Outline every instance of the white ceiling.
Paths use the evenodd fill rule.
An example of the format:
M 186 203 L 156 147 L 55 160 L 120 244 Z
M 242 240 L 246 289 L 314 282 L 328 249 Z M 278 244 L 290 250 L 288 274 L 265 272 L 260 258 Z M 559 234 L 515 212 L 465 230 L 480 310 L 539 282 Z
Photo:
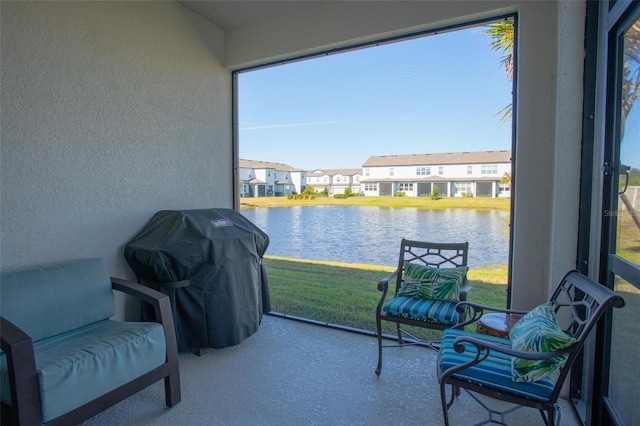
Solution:
M 318 1 L 319 0 L 287 0 L 283 1 L 263 0 L 232 0 L 226 1 L 204 0 L 200 1 L 194 0 L 178 0 L 181 4 L 226 30 L 238 27 L 289 12 L 293 10 L 305 7 Z

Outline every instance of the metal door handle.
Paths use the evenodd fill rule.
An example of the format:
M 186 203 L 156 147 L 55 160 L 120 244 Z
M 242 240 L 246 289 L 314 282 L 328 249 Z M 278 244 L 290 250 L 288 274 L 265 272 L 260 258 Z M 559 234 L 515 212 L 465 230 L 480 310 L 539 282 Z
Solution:
M 630 166 L 622 165 L 622 163 L 619 167 L 619 174 L 621 175 L 624 173 L 626 177 L 624 187 L 618 194 L 621 195 L 625 193 L 628 187 L 629 179 L 629 173 L 631 168 Z

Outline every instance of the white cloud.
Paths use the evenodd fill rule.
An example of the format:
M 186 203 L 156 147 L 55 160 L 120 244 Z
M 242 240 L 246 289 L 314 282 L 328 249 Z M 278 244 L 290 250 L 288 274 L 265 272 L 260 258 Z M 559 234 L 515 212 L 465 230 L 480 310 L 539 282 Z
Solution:
M 322 125 L 333 124 L 337 124 L 345 121 L 337 120 L 335 121 L 329 121 L 298 123 L 282 124 L 264 125 L 260 126 L 240 127 L 240 131 L 253 130 L 258 130 L 279 128 L 298 127 L 317 126 Z

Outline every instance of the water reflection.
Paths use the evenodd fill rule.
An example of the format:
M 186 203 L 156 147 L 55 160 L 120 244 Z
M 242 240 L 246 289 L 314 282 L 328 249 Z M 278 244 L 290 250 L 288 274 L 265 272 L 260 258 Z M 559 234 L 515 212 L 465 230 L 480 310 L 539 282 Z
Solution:
M 509 245 L 508 234 L 509 211 L 457 209 L 433 210 L 410 208 L 395 208 L 348 206 L 315 206 L 310 207 L 266 208 L 243 209 L 241 213 L 267 233 L 270 239 L 268 255 L 309 259 L 396 266 L 400 239 L 404 238 L 436 242 L 469 242 L 469 266 L 479 266 L 484 264 L 507 265 Z

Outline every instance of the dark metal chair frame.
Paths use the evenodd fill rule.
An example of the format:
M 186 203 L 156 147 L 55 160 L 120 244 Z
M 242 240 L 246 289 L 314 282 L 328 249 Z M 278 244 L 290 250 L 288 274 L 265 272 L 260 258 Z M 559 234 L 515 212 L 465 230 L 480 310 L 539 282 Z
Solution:
M 154 383 L 164 378 L 165 396 L 165 405 L 172 407 L 181 401 L 181 393 L 177 346 L 169 297 L 159 292 L 136 283 L 111 277 L 112 289 L 126 293 L 154 306 L 156 322 L 163 324 L 167 349 L 166 362 L 145 374 L 75 409 L 68 413 L 46 423 L 51 426 L 77 424 L 89 418 Z M 2 405 L 2 423 L 17 425 L 42 425 L 41 404 L 34 352 L 33 343 L 30 337 L 14 324 L 0 316 L 1 348 L 6 354 L 9 372 L 12 406 Z
M 474 345 L 476 353 L 474 359 L 441 372 L 440 365 L 441 351 L 438 357 L 438 376 L 444 421 L 445 426 L 449 425 L 448 411 L 459 392 L 459 388 L 519 405 L 538 409 L 546 425 L 555 425 L 558 418 L 556 414 L 557 401 L 564 382 L 574 362 L 580 354 L 589 333 L 609 307 L 622 308 L 625 304 L 624 299 L 612 290 L 596 282 L 576 271 L 570 271 L 562 279 L 550 299 L 563 331 L 575 338 L 575 343 L 565 349 L 552 352 L 525 352 L 512 349 L 486 340 L 483 334 L 457 337 L 454 342 L 454 349 L 461 354 L 464 350 L 463 343 Z M 491 351 L 497 351 L 519 358 L 540 360 L 558 357 L 563 354 L 569 354 L 566 362 L 553 377 L 554 386 L 550 397 L 544 401 L 535 400 L 530 398 L 459 378 L 455 374 L 481 362 L 489 355 Z M 461 328 L 474 323 L 487 311 L 511 313 L 524 313 L 520 311 L 495 308 L 468 302 L 459 302 L 457 309 L 468 312 L 469 319 L 454 328 Z M 451 385 L 451 400 L 446 400 L 446 384 Z M 490 422 L 493 411 L 484 406 L 489 412 Z
M 447 268 L 465 266 L 467 265 L 468 249 L 468 242 L 460 243 L 438 243 L 409 240 L 402 238 L 401 243 L 397 269 L 378 282 L 378 290 L 382 292 L 376 311 L 376 321 L 378 345 L 378 363 L 375 372 L 379 377 L 382 366 L 382 349 L 388 347 L 398 347 L 406 345 L 424 344 L 436 350 L 435 342 L 424 342 L 403 329 L 400 325 L 406 325 L 437 330 L 443 330 L 452 326 L 451 325 L 390 315 L 382 311 L 389 293 L 389 283 L 395 281 L 394 297 L 404 283 L 404 266 L 405 262 L 420 264 L 433 267 L 443 267 Z M 382 321 L 396 322 L 397 344 L 389 345 L 383 345 Z M 459 300 L 464 302 L 468 291 L 471 287 L 465 276 L 463 287 L 459 294 Z M 411 340 L 407 342 L 402 338 L 407 335 Z M 464 314 L 460 314 L 460 321 L 464 319 Z

